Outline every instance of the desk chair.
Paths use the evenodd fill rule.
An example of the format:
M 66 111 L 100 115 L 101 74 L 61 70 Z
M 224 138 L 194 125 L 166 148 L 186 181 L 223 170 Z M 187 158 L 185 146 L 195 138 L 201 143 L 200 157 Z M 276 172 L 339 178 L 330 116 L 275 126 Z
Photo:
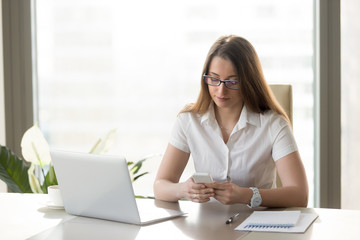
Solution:
M 293 116 L 292 90 L 292 86 L 289 84 L 271 84 L 269 85 L 275 97 L 288 116 L 292 125 L 293 122 Z M 276 175 L 276 181 L 277 187 L 281 187 L 282 185 L 281 181 L 278 175 Z

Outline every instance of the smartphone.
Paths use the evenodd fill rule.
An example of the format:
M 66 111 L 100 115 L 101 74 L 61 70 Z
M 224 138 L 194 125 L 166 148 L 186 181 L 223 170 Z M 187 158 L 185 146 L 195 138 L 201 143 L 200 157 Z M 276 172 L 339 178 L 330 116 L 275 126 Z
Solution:
M 197 172 L 192 175 L 192 177 L 195 183 L 212 183 L 213 181 L 213 180 L 210 174 L 208 173 L 201 173 Z

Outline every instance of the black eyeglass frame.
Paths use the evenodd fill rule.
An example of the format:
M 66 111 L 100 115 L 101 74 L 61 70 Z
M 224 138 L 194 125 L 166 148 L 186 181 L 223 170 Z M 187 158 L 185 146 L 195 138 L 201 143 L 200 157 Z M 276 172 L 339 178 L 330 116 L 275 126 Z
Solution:
M 221 83 L 224 83 L 225 87 L 232 90 L 236 90 L 240 89 L 240 85 L 238 88 L 232 88 L 227 85 L 227 83 L 234 82 L 241 82 L 237 80 L 222 80 L 218 78 L 204 74 L 203 76 L 203 80 L 207 85 L 214 86 L 220 86 Z M 213 80 L 219 81 L 218 84 L 211 84 L 206 81 L 206 78 L 215 79 Z

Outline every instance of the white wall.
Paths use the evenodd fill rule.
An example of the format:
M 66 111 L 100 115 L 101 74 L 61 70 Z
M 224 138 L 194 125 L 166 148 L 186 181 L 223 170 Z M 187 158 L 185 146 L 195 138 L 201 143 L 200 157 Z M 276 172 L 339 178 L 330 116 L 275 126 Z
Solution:
M 0 1 L 0 145 L 5 145 L 5 117 L 4 96 L 4 80 L 3 61 L 3 45 L 2 38 L 3 40 L 2 33 L 2 1 Z M 6 192 L 6 184 L 0 180 L 0 192 Z

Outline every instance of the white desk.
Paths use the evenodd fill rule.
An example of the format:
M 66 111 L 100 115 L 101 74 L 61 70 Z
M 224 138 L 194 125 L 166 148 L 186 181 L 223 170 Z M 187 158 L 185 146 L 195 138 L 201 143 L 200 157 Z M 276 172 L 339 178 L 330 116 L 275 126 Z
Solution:
M 171 220 L 143 227 L 127 224 L 89 218 L 78 217 L 66 214 L 64 210 L 56 210 L 47 208 L 44 204 L 47 200 L 47 195 L 31 194 L 0 193 L 0 239 L 107 239 L 221 239 L 315 239 L 360 239 L 360 211 L 324 209 L 309 209 L 301 208 L 302 212 L 313 211 L 318 213 L 319 217 L 304 234 L 292 234 L 241 232 L 232 230 L 237 226 L 252 212 L 244 205 L 225 206 L 217 202 L 213 202 L 202 204 L 193 203 L 188 201 L 182 201 L 177 204 L 156 201 L 156 205 L 164 205 L 174 209 L 179 208 L 188 213 L 186 217 L 181 217 Z M 227 218 L 240 210 L 241 216 L 235 223 L 228 225 L 224 224 Z

